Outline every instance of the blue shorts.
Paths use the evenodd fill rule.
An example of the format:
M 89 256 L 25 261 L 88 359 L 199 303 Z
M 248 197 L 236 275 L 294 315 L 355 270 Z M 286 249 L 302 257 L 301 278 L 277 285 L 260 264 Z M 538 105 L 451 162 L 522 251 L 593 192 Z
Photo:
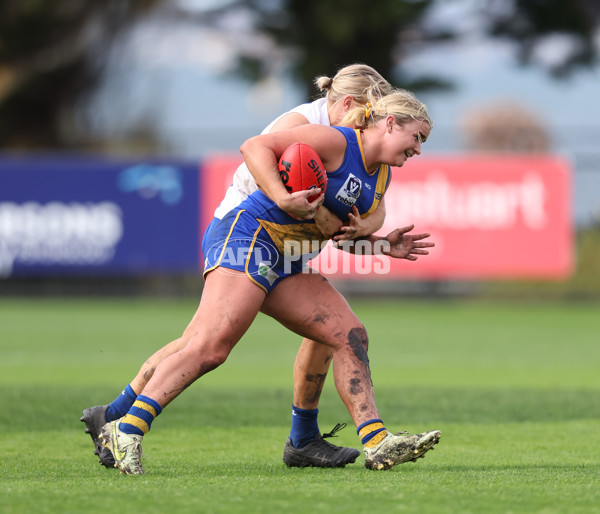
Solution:
M 303 259 L 287 260 L 277 249 L 271 238 L 255 217 L 243 209 L 234 209 L 228 213 L 220 220 L 215 218 L 208 227 L 202 240 L 202 251 L 204 255 L 204 277 L 209 272 L 219 267 L 243 272 L 252 281 L 268 293 L 284 278 L 302 272 L 303 268 Z

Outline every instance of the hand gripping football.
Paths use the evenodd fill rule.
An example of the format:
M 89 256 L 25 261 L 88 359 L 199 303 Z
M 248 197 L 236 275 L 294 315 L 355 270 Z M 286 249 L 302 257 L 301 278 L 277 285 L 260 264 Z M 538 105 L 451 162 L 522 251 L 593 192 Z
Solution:
M 316 188 L 320 188 L 322 193 L 326 190 L 327 178 L 325 170 L 319 156 L 313 148 L 304 143 L 295 143 L 287 148 L 282 155 L 279 162 L 279 172 L 286 189 L 289 193 Z M 319 195 L 314 195 L 308 198 L 309 203 L 314 201 Z

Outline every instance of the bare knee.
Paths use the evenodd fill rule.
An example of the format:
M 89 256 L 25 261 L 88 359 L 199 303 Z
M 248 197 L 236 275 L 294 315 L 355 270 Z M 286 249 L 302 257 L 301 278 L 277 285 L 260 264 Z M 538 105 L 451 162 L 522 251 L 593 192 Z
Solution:
M 199 370 L 199 374 L 202 375 L 211 371 L 215 369 L 221 365 L 225 362 L 228 356 L 229 352 L 214 352 L 207 355 L 203 355 L 200 363 Z
M 199 377 L 215 369 L 225 362 L 230 352 L 230 348 L 223 345 L 216 345 L 204 346 L 200 348 L 192 344 L 186 347 L 181 353 L 181 358 L 182 358 L 191 363 L 196 363 L 195 370 L 196 377 Z

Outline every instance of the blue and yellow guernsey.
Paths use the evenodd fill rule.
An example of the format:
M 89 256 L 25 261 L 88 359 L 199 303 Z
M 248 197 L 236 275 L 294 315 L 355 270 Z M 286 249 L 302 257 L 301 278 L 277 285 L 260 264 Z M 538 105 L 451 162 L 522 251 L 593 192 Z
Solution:
M 348 220 L 348 214 L 355 205 L 362 217 L 368 216 L 376 209 L 388 186 L 391 178 L 391 173 L 388 165 L 382 165 L 373 173 L 367 172 L 362 144 L 360 131 L 344 127 L 333 127 L 343 134 L 347 142 L 347 147 L 342 165 L 336 170 L 327 172 L 328 183 L 326 188 L 324 205 L 344 222 Z M 279 251 L 283 253 L 284 241 L 324 241 L 324 238 L 312 220 L 297 220 L 282 210 L 262 192 L 258 191 L 246 199 L 239 207 L 254 215 L 270 236 Z
M 215 219 L 208 228 L 202 242 L 202 250 L 205 257 L 204 275 L 219 267 L 240 271 L 268 293 L 284 278 L 302 272 L 304 265 L 322 249 L 326 241 L 313 220 L 298 220 L 279 208 L 275 203 L 259 190 L 253 193 L 237 207 L 228 212 L 221 220 Z M 367 173 L 360 131 L 342 127 L 334 127 L 343 134 L 348 144 L 342 165 L 334 172 L 327 172 L 328 179 L 324 205 L 343 221 L 347 221 L 349 213 L 355 205 L 362 217 L 366 217 L 376 209 L 390 182 L 390 171 L 388 165 L 382 165 L 372 173 Z M 293 252 L 288 251 L 293 247 Z

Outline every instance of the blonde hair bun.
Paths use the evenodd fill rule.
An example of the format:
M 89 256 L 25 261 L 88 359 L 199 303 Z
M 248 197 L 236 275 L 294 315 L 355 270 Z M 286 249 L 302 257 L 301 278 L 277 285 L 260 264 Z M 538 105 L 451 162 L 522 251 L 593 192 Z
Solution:
M 315 79 L 315 85 L 322 91 L 326 91 L 326 97 L 329 103 L 333 104 L 342 98 L 348 95 L 352 96 L 356 102 L 363 105 L 373 97 L 378 98 L 384 96 L 394 90 L 392 87 L 374 68 L 364 64 L 352 64 L 339 69 L 333 78 L 325 76 L 320 76 Z
M 321 76 L 315 79 L 315 83 L 319 90 L 322 91 L 328 91 L 331 87 L 333 83 L 333 79 L 330 77 L 325 76 Z

